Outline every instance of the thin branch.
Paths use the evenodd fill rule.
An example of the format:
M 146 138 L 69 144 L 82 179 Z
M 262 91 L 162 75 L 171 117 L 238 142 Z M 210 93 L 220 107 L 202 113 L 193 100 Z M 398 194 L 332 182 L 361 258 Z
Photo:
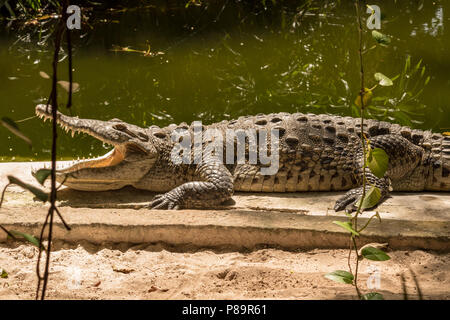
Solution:
M 16 123 L 24 122 L 32 119 L 37 118 L 36 114 L 35 116 L 33 116 L 23 119 L 19 120 L 15 120 Z
M 59 211 L 57 207 L 55 207 L 56 212 L 58 215 L 58 216 L 66 229 L 66 230 L 70 231 L 71 229 L 71 228 L 65 221 Z
M 349 269 L 349 272 L 353 274 L 352 272 L 351 261 L 350 263 L 351 258 L 352 248 L 352 239 L 350 236 L 349 243 L 349 252 L 347 260 L 348 265 Z
M 369 218 L 367 222 L 360 230 L 355 230 L 359 233 L 361 233 L 369 224 L 374 217 L 378 217 L 379 219 L 379 215 L 377 214 L 372 215 L 370 218 Z M 381 218 L 380 221 L 381 223 Z
M 66 31 L 66 35 L 68 50 L 68 58 L 69 78 L 69 84 L 70 82 L 69 89 L 69 93 L 66 108 L 71 108 L 72 104 L 73 84 L 72 63 L 72 48 L 70 31 L 68 28 Z M 63 20 L 66 21 L 67 19 L 67 8 L 69 5 L 69 1 L 67 0 L 65 2 L 65 6 L 63 9 Z
M 4 227 L 1 225 L 0 224 L 0 229 L 2 229 L 6 234 L 7 232 L 7 235 L 11 237 L 15 240 L 16 240 L 16 237 L 12 234 Z
M 354 285 L 359 298 L 361 299 L 362 296 L 358 286 L 357 279 L 358 281 L 358 276 L 359 260 L 359 256 L 358 249 L 355 236 L 352 235 L 352 239 L 353 245 L 355 251 L 356 257 L 356 263 L 354 277 Z
M 58 57 L 61 45 L 61 41 L 66 19 L 66 13 L 68 1 L 65 1 L 62 7 L 62 14 L 57 26 L 54 43 L 55 45 L 53 59 L 52 89 L 48 101 L 47 106 L 52 105 L 52 151 L 51 182 L 50 205 L 45 221 L 42 227 L 39 240 L 41 245 L 43 239 L 44 231 L 48 225 L 47 246 L 44 274 L 41 276 L 40 271 L 40 267 L 42 252 L 42 248 L 40 245 L 39 250 L 37 268 L 38 283 L 36 295 L 36 299 L 44 300 L 46 292 L 48 281 L 53 231 L 53 226 L 54 212 L 56 211 L 67 230 L 71 229 L 64 220 L 58 210 L 56 206 L 57 191 L 56 184 L 56 163 L 57 141 L 57 111 L 58 107 L 57 96 L 57 73 Z M 70 63 L 69 77 L 71 80 L 71 61 Z M 71 103 L 71 94 L 68 101 Z M 70 87 L 72 87 L 72 81 Z
M 364 97 L 365 93 L 364 74 L 363 60 L 362 47 L 362 25 L 361 21 L 359 4 L 359 0 L 355 0 L 355 5 L 357 13 L 358 34 L 359 42 L 359 48 L 360 74 L 360 94 L 361 110 L 361 129 L 360 136 L 362 147 L 363 152 L 362 183 L 362 194 L 361 199 L 365 199 L 366 189 L 366 177 L 365 173 L 366 167 L 366 147 L 364 133 Z M 364 201 L 360 201 L 358 208 L 355 215 L 354 225 L 355 231 L 357 227 L 357 216 L 361 213 L 362 203 Z
M 360 136 L 362 147 L 363 154 L 362 175 L 362 194 L 361 199 L 359 202 L 358 208 L 355 214 L 351 219 L 352 227 L 357 231 L 358 220 L 358 216 L 361 212 L 362 204 L 366 194 L 366 174 L 365 176 L 366 168 L 366 148 L 364 132 L 364 97 L 365 93 L 364 74 L 363 60 L 362 41 L 362 27 L 359 3 L 359 0 L 355 0 L 355 6 L 357 18 L 358 31 L 359 47 L 358 51 L 359 55 L 360 69 L 360 88 L 361 116 L 361 129 Z M 361 299 L 362 296 L 358 286 L 358 279 L 359 257 L 358 248 L 355 236 L 353 235 L 351 236 L 356 256 L 354 279 L 354 285 L 359 298 Z
M 1 207 L 3 202 L 5 193 L 8 186 L 12 184 L 10 183 L 8 183 L 4 188 L 2 192 L 2 194 L 0 200 L 0 207 Z
M 68 174 L 64 175 L 64 179 L 63 180 L 57 188 L 56 190 L 59 191 L 59 189 L 63 186 L 67 179 L 68 175 L 66 175 Z

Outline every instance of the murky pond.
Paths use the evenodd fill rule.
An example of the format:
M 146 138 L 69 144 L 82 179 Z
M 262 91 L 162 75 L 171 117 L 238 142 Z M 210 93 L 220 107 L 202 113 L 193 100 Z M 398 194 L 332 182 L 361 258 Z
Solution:
M 82 31 L 73 31 L 74 53 L 74 81 L 80 84 L 80 90 L 74 94 L 72 113 L 81 117 L 103 119 L 118 118 L 141 126 L 160 125 L 198 120 L 209 123 L 248 114 L 279 112 L 309 112 L 359 116 L 354 101 L 359 89 L 358 35 L 354 7 L 351 1 L 322 1 L 301 3 L 262 1 L 250 4 L 232 0 L 195 2 L 187 7 L 185 1 L 126 1 L 126 5 L 110 8 L 99 5 L 83 11 Z M 382 9 L 381 32 L 390 36 L 391 43 L 386 46 L 377 45 L 368 29 L 364 29 L 366 86 L 370 88 L 377 84 L 373 73 L 380 72 L 395 80 L 393 87 L 375 87 L 367 116 L 439 132 L 450 131 L 450 1 L 418 1 L 371 1 Z M 35 104 L 46 102 L 51 82 L 40 75 L 41 71 L 51 75 L 53 19 L 35 23 L 9 25 L 3 20 L 0 31 L 0 116 L 18 120 L 33 117 Z M 32 148 L 0 126 L 0 161 L 50 159 L 50 125 L 34 118 L 19 123 L 21 130 L 34 141 Z M 105 153 L 102 144 L 87 136 L 72 137 L 59 130 L 58 159 L 94 156 Z M 59 78 L 67 81 L 67 55 L 63 50 L 60 54 Z M 65 113 L 65 91 L 59 90 L 60 109 Z M 364 22 L 370 14 L 363 14 Z

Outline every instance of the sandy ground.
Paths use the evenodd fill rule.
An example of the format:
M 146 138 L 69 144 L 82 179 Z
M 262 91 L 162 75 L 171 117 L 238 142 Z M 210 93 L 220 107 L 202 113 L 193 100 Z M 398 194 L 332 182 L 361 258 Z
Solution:
M 338 269 L 347 270 L 347 250 L 319 250 L 292 252 L 275 249 L 262 249 L 250 252 L 224 252 L 196 249 L 178 250 L 161 245 L 143 245 L 131 247 L 123 245 L 108 245 L 100 247 L 91 244 L 75 245 L 56 243 L 52 258 L 48 295 L 48 299 L 356 299 L 354 288 L 349 285 L 335 283 L 323 277 L 325 273 Z M 368 292 L 367 285 L 373 286 L 388 299 L 402 299 L 401 275 L 405 276 L 409 298 L 417 298 L 417 291 L 409 269 L 416 273 L 424 299 L 450 299 L 450 253 L 442 254 L 418 251 L 389 251 L 392 260 L 384 262 L 361 261 L 360 286 L 364 292 Z M 36 267 L 37 249 L 31 245 L 9 243 L 0 245 L 0 267 L 8 272 L 8 278 L 0 278 L 0 299 L 34 299 L 37 280 L 35 271 Z

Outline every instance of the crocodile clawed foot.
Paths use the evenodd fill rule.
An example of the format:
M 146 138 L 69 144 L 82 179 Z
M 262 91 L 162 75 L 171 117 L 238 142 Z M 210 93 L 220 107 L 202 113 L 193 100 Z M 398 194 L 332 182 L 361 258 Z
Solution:
M 343 196 L 336 201 L 334 208 L 335 211 L 340 211 L 345 209 L 345 211 L 350 213 L 357 210 L 357 204 L 362 194 L 362 187 L 359 188 L 351 189 Z
M 178 210 L 180 209 L 180 205 L 178 201 L 171 196 L 169 192 L 164 194 L 156 195 L 153 199 L 149 206 L 152 209 L 163 209 L 174 210 Z

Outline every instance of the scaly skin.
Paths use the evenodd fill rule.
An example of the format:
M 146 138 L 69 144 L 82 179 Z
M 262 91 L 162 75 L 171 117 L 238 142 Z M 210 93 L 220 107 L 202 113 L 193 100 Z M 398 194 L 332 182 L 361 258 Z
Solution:
M 207 153 L 199 164 L 175 164 L 171 159 L 171 152 L 176 143 L 172 138 L 174 130 L 186 129 L 187 137 L 194 143 L 194 124 L 170 125 L 164 128 L 154 126 L 144 129 L 116 119 L 108 121 L 92 120 L 66 116 L 58 113 L 58 123 L 69 130 L 84 132 L 114 146 L 114 151 L 104 157 L 86 161 L 58 171 L 57 178 L 73 189 L 93 191 L 119 189 L 129 184 L 136 188 L 164 193 L 155 197 L 150 206 L 158 209 L 203 208 L 215 206 L 231 198 L 233 191 L 269 192 L 324 191 L 349 191 L 336 202 L 335 210 L 353 210 L 362 193 L 361 183 L 362 151 L 359 135 L 361 121 L 355 118 L 326 115 L 280 113 L 276 114 L 249 116 L 204 126 L 203 130 L 216 128 L 226 138 L 227 130 L 245 130 L 250 129 L 270 131 L 276 129 L 279 133 L 279 170 L 274 175 L 261 175 L 260 170 L 266 165 L 248 162 L 249 144 L 245 146 L 246 162 L 241 164 L 223 164 L 219 155 L 214 152 Z M 379 180 L 366 168 L 368 182 L 380 188 L 383 197 L 388 194 L 390 185 L 394 191 L 450 191 L 450 138 L 430 131 L 415 130 L 395 124 L 373 120 L 365 120 L 364 133 L 370 139 L 371 147 L 384 149 L 389 157 L 389 166 L 385 176 Z M 37 105 L 36 112 L 40 117 L 49 118 L 51 110 L 44 105 Z M 205 138 L 200 142 L 203 150 L 217 146 L 218 140 Z M 224 144 L 222 153 L 226 155 L 226 144 Z M 270 138 L 266 144 L 270 151 Z M 197 157 L 192 150 L 192 158 Z

